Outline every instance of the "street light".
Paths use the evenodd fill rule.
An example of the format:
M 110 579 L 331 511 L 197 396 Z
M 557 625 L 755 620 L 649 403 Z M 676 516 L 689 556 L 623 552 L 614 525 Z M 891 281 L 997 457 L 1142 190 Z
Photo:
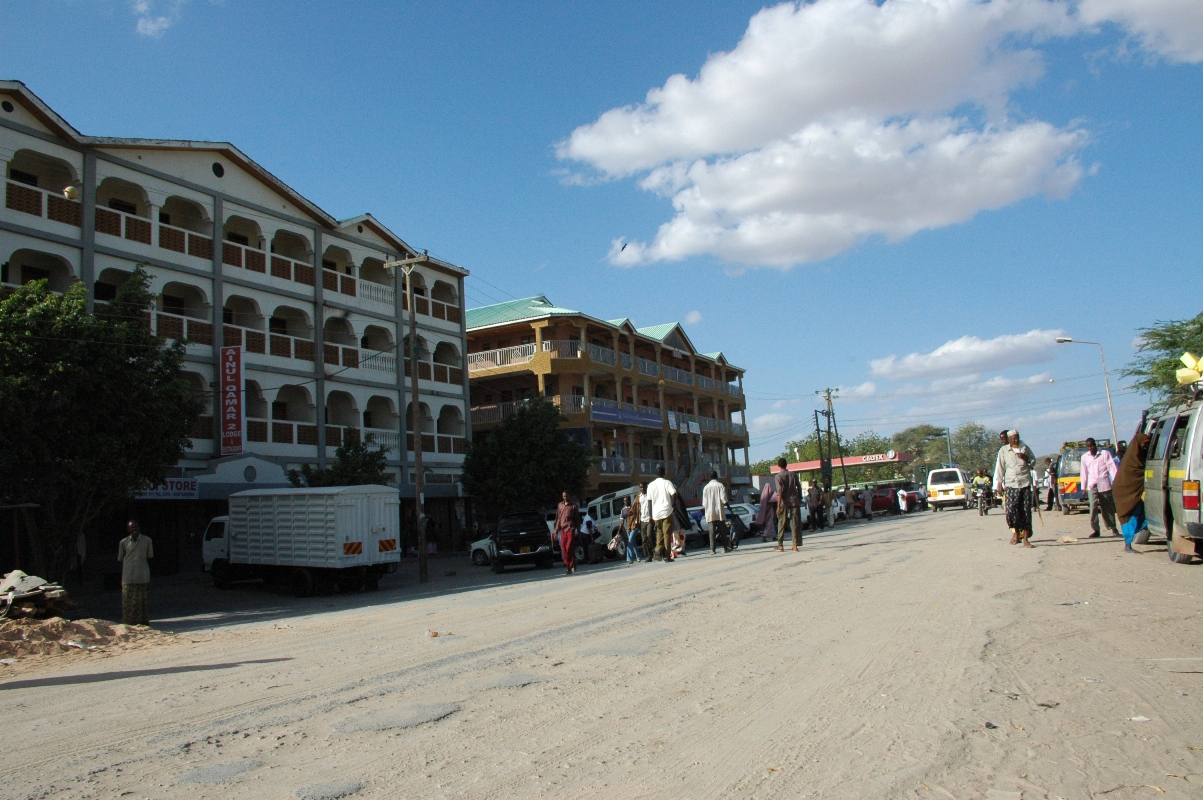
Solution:
M 413 282 L 411 274 L 416 266 L 431 261 L 424 250 L 423 255 L 387 262 L 382 266 L 387 269 L 400 268 L 405 276 L 407 305 L 409 315 L 410 347 L 413 353 L 411 372 L 412 414 L 411 418 L 414 431 L 415 519 L 418 530 L 418 551 L 419 583 L 428 583 L 428 563 L 424 508 L 424 475 L 422 449 L 422 421 L 419 396 L 419 357 Z M 404 366 L 410 355 L 402 357 L 399 351 L 398 361 Z M 398 352 L 401 348 L 401 337 L 398 336 Z
M 1103 347 L 1101 343 L 1083 340 L 1078 340 L 1068 337 L 1056 337 L 1057 344 L 1074 343 L 1098 346 L 1100 351 L 1110 418 L 1113 435 L 1113 446 L 1118 446 L 1118 438 L 1114 415 L 1113 407 Z

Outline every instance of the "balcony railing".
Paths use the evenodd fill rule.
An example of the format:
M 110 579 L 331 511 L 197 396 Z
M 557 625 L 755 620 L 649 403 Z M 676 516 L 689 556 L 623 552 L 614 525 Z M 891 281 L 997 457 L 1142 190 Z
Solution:
M 711 378 L 701 375 L 695 375 L 694 378 L 696 387 L 705 391 L 714 391 L 715 385 L 715 381 Z
M 527 363 L 533 360 L 536 351 L 534 343 L 517 346 L 472 353 L 467 356 L 467 360 L 469 372 L 503 367 Z
M 16 211 L 79 227 L 82 223 L 82 204 L 68 200 L 60 194 L 50 192 L 15 181 L 6 180 L 6 208 Z
M 315 361 L 315 346 L 312 340 L 275 333 L 269 333 L 269 354 L 273 356 L 311 361 Z
M 165 224 L 159 223 L 158 244 L 159 248 L 204 259 L 211 261 L 213 254 L 213 241 L 211 237 Z
M 747 466 L 740 464 L 730 464 L 728 468 L 729 473 L 732 478 L 747 478 L 749 475 L 749 469 Z
M 726 420 L 718 420 L 718 427 L 719 433 L 724 434 L 731 434 L 731 423 Z
M 727 384 L 724 380 L 716 381 L 716 391 L 721 394 L 727 394 Z
M 584 413 L 586 406 L 586 398 L 582 395 L 560 395 L 553 397 L 553 401 L 563 414 L 575 414 Z
M 718 432 L 719 427 L 718 420 L 707 417 L 700 417 L 696 420 L 699 422 L 700 429 L 704 432 Z
M 632 468 L 632 461 L 621 456 L 612 456 L 597 459 L 597 468 L 599 473 L 605 475 L 630 475 Z
M 667 365 L 661 365 L 661 371 L 662 377 L 667 380 L 675 383 L 693 386 L 693 374 L 689 372 Z
M 150 311 L 150 318 L 151 331 L 164 338 L 187 342 L 192 344 L 212 346 L 213 336 L 212 324 L 203 320 L 157 311 Z
M 734 434 L 738 436 L 746 436 L 746 428 L 744 424 L 740 423 L 735 423 L 733 422 L 731 426 Z
M 395 292 L 393 287 L 378 283 L 369 280 L 359 279 L 359 284 L 358 289 L 360 298 L 391 307 L 395 305 Z
M 415 295 L 415 306 L 418 314 L 431 316 L 435 318 L 458 324 L 462 321 L 462 316 L 459 306 L 435 300 L 431 300 L 421 295 Z M 408 311 L 408 297 L 403 295 L 402 302 L 403 308 Z
M 462 455 L 467 453 L 467 440 L 462 436 L 456 436 L 444 434 L 428 434 L 424 433 L 421 437 L 422 441 L 422 453 L 433 453 Z M 414 436 L 411 432 L 406 435 L 407 445 L 407 450 L 414 451 Z
M 271 442 L 278 444 L 293 444 L 317 446 L 317 425 L 309 423 L 272 420 L 270 424 L 271 436 Z
M 269 421 L 265 419 L 253 418 L 247 418 L 246 425 L 247 441 L 264 443 L 268 442 Z
M 360 429 L 353 426 L 344 426 L 332 425 L 326 424 L 326 447 L 340 447 L 353 444 L 360 440 Z
M 213 428 L 214 420 L 212 416 L 208 415 L 203 415 L 198 417 L 192 429 L 189 434 L 189 439 L 200 440 L 212 440 L 213 436 Z
M 388 351 L 379 351 L 367 349 L 361 349 L 359 353 L 359 368 L 381 372 L 396 376 L 396 354 Z
M 360 368 L 360 351 L 358 347 L 341 345 L 327 342 L 323 344 L 324 353 L 322 362 L 333 367 Z
M 635 360 L 638 372 L 643 375 L 653 377 L 659 377 L 660 373 L 659 366 L 656 362 L 637 357 Z
M 737 397 L 743 397 L 743 391 L 738 384 L 731 383 L 727 385 L 727 392 L 730 396 Z
M 582 343 L 577 340 L 545 340 L 542 344 L 543 351 L 553 353 L 552 358 L 580 358 L 582 351 Z
M 248 353 L 266 354 L 267 335 L 264 331 L 236 326 L 223 324 L 223 341 L 225 346 L 240 346 Z
M 653 459 L 638 459 L 636 462 L 636 467 L 639 475 L 644 476 L 655 476 L 659 467 L 664 466 L 665 461 Z
M 266 254 L 262 251 L 230 241 L 222 241 L 222 261 L 223 265 L 246 269 L 251 272 L 266 274 L 267 268 Z
M 455 386 L 462 386 L 463 378 L 463 372 L 460 367 L 424 361 L 419 361 L 419 380 L 430 380 Z M 405 374 L 407 378 L 412 376 L 412 361 L 406 360 L 405 365 Z
M 355 276 L 337 272 L 331 269 L 323 268 L 322 273 L 323 291 L 338 293 L 353 297 L 358 296 L 358 281 Z
M 95 211 L 95 229 L 97 233 L 102 233 L 148 245 L 152 244 L 152 222 L 148 219 L 112 209 L 97 207 Z
M 631 354 L 627 353 L 619 353 L 622 369 L 629 371 L 629 370 L 633 369 L 633 358 Z
M 273 253 L 270 257 L 271 276 L 311 287 L 315 285 L 315 270 L 312 264 L 284 257 Z
M 616 352 L 612 349 L 591 343 L 589 346 L 589 356 L 592 361 L 612 366 L 616 365 Z
M 385 449 L 389 452 L 395 453 L 399 451 L 400 445 L 400 435 L 398 431 L 387 429 L 365 428 L 363 432 L 365 438 L 370 433 L 373 437 L 374 441 L 377 446 Z

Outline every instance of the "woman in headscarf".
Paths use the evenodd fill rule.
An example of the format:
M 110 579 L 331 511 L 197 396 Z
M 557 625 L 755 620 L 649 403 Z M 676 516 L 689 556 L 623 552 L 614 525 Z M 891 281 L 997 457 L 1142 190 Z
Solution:
M 768 541 L 776 538 L 776 527 L 777 523 L 776 512 L 777 498 L 773 480 L 768 480 L 762 488 L 757 523 L 760 527 L 762 541 Z
M 1146 526 L 1143 500 L 1145 471 L 1149 438 L 1142 432 L 1136 434 L 1129 443 L 1121 461 L 1113 488 L 1113 497 L 1125 544 L 1124 553 L 1139 553 L 1132 546 L 1136 534 Z

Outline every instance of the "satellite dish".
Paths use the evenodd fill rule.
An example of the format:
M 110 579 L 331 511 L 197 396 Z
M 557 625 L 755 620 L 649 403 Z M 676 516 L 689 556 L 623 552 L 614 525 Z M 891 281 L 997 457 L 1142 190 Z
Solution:
M 886 455 L 887 459 L 894 459 L 896 456 L 896 452 L 891 449 L 886 452 Z

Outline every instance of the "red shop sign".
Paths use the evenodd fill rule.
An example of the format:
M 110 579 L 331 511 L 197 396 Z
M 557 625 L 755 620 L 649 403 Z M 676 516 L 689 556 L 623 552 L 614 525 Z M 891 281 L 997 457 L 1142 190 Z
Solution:
M 242 368 L 242 348 L 238 346 L 222 347 L 220 352 L 221 418 L 221 456 L 236 455 L 243 453 L 243 391 Z

